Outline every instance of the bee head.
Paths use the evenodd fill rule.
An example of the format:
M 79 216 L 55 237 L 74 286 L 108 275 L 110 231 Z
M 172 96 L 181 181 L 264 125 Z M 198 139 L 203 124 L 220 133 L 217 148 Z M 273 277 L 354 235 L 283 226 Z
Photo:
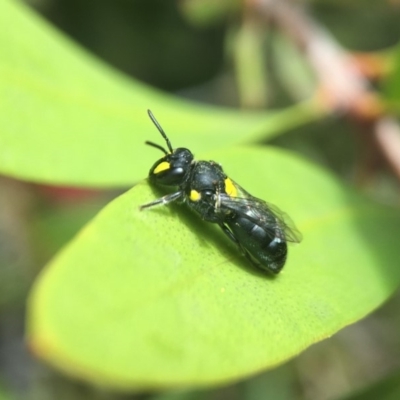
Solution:
M 185 181 L 186 177 L 190 170 L 194 157 L 191 151 L 186 148 L 178 148 L 174 150 L 168 138 L 160 125 L 149 109 L 148 113 L 151 119 L 165 140 L 167 145 L 168 151 L 158 144 L 148 141 L 145 143 L 151 146 L 157 148 L 163 152 L 165 156 L 158 160 L 152 167 L 149 172 L 150 181 L 159 184 L 170 186 L 179 186 Z

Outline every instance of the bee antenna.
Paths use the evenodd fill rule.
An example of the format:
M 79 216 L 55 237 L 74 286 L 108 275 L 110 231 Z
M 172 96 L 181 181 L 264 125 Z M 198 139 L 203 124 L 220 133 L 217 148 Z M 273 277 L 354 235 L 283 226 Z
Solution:
M 160 150 L 166 155 L 168 155 L 168 152 L 161 146 L 160 145 L 150 141 L 145 141 L 145 144 L 149 145 L 156 148 Z
M 150 118 L 161 134 L 165 140 L 167 144 L 168 150 L 169 148 L 170 153 L 173 153 L 173 149 L 171 144 L 166 134 L 152 113 L 151 110 L 147 110 Z M 158 148 L 161 148 L 161 146 L 154 146 L 154 144 L 150 144 L 150 142 L 146 142 L 146 143 Z M 165 152 L 164 148 L 163 151 Z

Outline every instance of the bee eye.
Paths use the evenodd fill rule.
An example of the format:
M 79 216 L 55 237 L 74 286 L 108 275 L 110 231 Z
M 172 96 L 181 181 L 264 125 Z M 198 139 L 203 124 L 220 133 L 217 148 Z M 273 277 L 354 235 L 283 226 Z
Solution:
M 151 181 L 160 184 L 170 186 L 179 186 L 184 182 L 186 175 L 190 172 L 191 164 L 193 160 L 193 155 L 188 149 L 182 148 L 178 148 L 155 163 L 151 169 L 149 175 Z
M 157 163 L 151 168 L 149 175 L 151 181 L 161 184 L 168 185 L 180 185 L 182 182 L 186 173 L 187 169 L 181 166 L 177 166 L 167 161 L 162 161 Z

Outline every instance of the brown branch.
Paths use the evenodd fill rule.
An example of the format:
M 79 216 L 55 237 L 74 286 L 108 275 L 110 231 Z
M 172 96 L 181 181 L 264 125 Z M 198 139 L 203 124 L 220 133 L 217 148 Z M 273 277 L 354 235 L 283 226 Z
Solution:
M 381 117 L 374 122 L 374 136 L 376 141 L 378 145 L 396 176 L 400 179 L 400 127 L 396 120 L 390 117 Z

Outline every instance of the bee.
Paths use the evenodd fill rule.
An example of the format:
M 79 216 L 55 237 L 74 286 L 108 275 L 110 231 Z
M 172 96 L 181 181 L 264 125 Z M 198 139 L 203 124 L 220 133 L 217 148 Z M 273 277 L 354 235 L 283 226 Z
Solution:
M 150 202 L 141 206 L 141 210 L 159 205 L 166 205 L 171 202 L 177 201 L 186 204 L 206 221 L 218 224 L 229 239 L 234 242 L 252 265 L 262 270 L 275 274 L 279 273 L 285 264 L 287 256 L 287 242 L 301 242 L 301 235 L 287 215 L 283 213 L 276 207 L 250 194 L 226 175 L 221 166 L 213 161 L 196 161 L 192 152 L 186 148 L 178 148 L 174 150 L 166 134 L 149 109 L 149 116 L 166 142 L 168 150 L 153 142 L 147 141 L 145 143 L 160 150 L 166 155 L 154 163 L 149 172 L 150 183 L 155 185 L 178 187 L 177 191 Z

